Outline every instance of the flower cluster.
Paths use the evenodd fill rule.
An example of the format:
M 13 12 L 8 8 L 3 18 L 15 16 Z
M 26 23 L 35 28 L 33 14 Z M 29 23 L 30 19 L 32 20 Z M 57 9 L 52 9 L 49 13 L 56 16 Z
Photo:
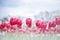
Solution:
M 26 21 L 25 22 L 28 28 L 28 30 L 22 26 L 23 24 L 22 20 L 17 18 L 10 18 L 10 20 L 7 24 L 7 22 L 2 22 L 0 25 L 0 32 L 18 32 L 16 31 L 26 33 L 27 31 L 31 32 L 40 33 L 53 33 L 53 32 L 56 33 L 56 32 L 60 33 L 60 28 L 58 28 L 58 25 L 60 25 L 60 18 L 59 17 L 54 20 L 50 22 L 47 22 L 43 21 L 43 22 L 39 20 L 36 20 L 35 22 L 35 26 L 37 27 L 33 28 L 32 29 L 33 22 L 32 24 L 32 19 L 30 18 L 26 18 Z M 52 32 L 51 32 L 51 31 L 52 31 Z

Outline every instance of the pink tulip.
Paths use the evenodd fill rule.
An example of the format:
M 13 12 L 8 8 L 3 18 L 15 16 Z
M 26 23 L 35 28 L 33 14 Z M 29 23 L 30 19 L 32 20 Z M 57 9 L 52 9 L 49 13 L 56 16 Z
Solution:
M 34 28 L 33 31 L 33 33 L 38 33 L 37 28 Z
M 13 25 L 12 25 L 10 30 L 13 32 L 16 32 L 16 27 Z
M 57 33 L 59 33 L 60 35 L 60 28 L 57 28 Z
M 18 30 L 20 31 L 18 32 L 22 33 L 26 33 L 26 29 L 24 28 L 22 28 Z
M 5 26 L 3 29 L 4 32 L 7 32 L 7 28 Z

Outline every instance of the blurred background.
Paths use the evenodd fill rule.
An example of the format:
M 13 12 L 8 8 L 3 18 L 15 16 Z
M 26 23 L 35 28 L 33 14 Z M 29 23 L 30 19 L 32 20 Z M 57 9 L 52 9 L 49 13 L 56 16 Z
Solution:
M 33 20 L 39 19 L 43 21 L 50 21 L 53 20 L 55 17 L 60 16 L 60 0 L 0 0 L 0 23 L 1 21 L 5 21 L 5 20 L 8 21 L 9 17 L 20 17 L 23 20 L 24 18 L 26 18 L 26 17 L 31 17 Z M 60 38 L 60 36 L 59 37 L 54 34 L 53 34 L 53 36 L 52 35 L 46 35 L 44 36 L 43 34 L 37 37 L 37 36 L 36 37 L 34 35 L 36 35 L 36 34 L 33 34 L 31 35 L 31 34 L 24 34 L 24 35 L 22 34 L 22 35 L 21 34 L 13 35 L 11 34 L 11 35 L 10 34 L 6 34 L 6 35 L 1 36 L 2 33 L 0 33 L 0 38 L 1 40 L 9 40 L 10 39 L 10 40 L 17 40 L 17 39 L 20 40 L 21 39 L 21 40 L 57 40 L 57 39 L 60 40 L 59 38 Z M 27 39 L 27 38 L 29 38 Z M 52 36 L 52 37 L 51 37 Z M 47 37 L 48 37 L 48 38 Z M 44 38 L 44 39 L 43 39 Z
M 33 18 L 33 16 L 40 13 L 41 12 L 46 12 L 44 11 L 52 12 L 56 12 L 57 14 L 57 11 L 60 11 L 60 0 L 0 0 L 0 18 L 6 16 L 10 15 L 11 16 L 18 16 L 31 17 Z M 27 15 L 26 16 L 26 14 L 27 14 Z
M 54 19 L 55 16 L 60 16 L 60 0 L 0 0 L 0 19 L 4 18 L 13 17 L 20 17 L 22 19 L 28 17 L 30 17 L 34 20 L 39 19 L 43 21 L 52 21 L 50 20 Z

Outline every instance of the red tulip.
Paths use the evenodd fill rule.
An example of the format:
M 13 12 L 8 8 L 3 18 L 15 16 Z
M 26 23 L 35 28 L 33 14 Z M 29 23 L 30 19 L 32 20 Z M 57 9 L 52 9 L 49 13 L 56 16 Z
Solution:
M 41 23 L 40 20 L 38 20 L 36 21 L 36 25 L 39 29 L 41 27 Z
M 2 29 L 5 27 L 5 23 L 2 23 L 0 26 L 1 30 Z
M 18 19 L 16 23 L 18 24 L 16 25 L 22 26 L 22 20 Z
M 10 24 L 8 23 L 2 23 L 1 26 L 4 27 L 5 27 L 9 28 L 10 26 Z
M 56 27 L 56 22 L 54 21 L 50 22 L 49 21 L 48 28 L 55 27 Z
M 11 25 L 9 23 L 5 23 L 5 27 L 7 27 L 7 29 L 10 29 Z
M 1 28 L 4 32 L 5 31 L 9 30 L 10 26 L 10 24 L 8 23 L 4 23 L 6 22 L 2 23 L 0 26 L 0 30 Z
M 45 33 L 46 27 L 47 27 L 47 23 L 45 22 L 41 22 L 40 26 L 39 33 Z
M 56 18 L 56 22 L 59 26 L 60 24 L 60 18 Z
M 0 26 L 1 28 L 1 23 Z
M 27 18 L 26 20 L 26 24 L 30 29 L 32 25 L 32 19 L 31 18 Z
M 45 22 L 41 22 L 41 27 L 42 29 L 46 29 L 47 25 L 47 23 Z
M 0 32 L 1 32 L 3 27 L 2 27 L 0 23 Z
M 17 18 L 11 18 L 10 20 L 10 24 L 13 25 L 15 25 L 17 21 Z

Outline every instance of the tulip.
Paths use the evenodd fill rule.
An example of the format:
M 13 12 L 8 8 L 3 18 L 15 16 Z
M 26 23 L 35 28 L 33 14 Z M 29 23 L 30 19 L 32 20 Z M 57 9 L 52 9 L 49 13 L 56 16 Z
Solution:
M 7 28 L 5 26 L 3 29 L 4 32 L 7 32 Z
M 20 31 L 18 32 L 22 33 L 26 33 L 26 29 L 24 28 L 22 28 L 18 30 Z
M 7 27 L 7 29 L 10 29 L 11 25 L 9 23 L 5 23 L 5 27 Z
M 60 25 L 60 18 L 56 18 L 56 24 L 59 25 Z
M 49 28 L 54 27 L 52 28 L 56 27 L 56 22 L 54 21 L 50 22 L 49 22 L 48 26 Z
M 31 18 L 27 18 L 26 20 L 26 24 L 30 29 L 32 25 L 32 19 Z
M 11 18 L 10 20 L 10 24 L 13 25 L 15 25 L 17 21 L 17 18 Z
M 19 29 L 22 25 L 22 20 L 18 19 L 17 22 L 18 27 Z
M 41 32 L 45 33 L 47 27 L 47 23 L 45 22 L 41 22 Z
M 57 28 L 57 33 L 59 33 L 60 35 L 60 28 Z
M 41 28 L 41 24 L 40 20 L 37 20 L 36 22 L 36 26 L 39 28 Z
M 13 32 L 16 32 L 16 27 L 13 25 L 12 25 L 10 30 Z
M 2 23 L 0 28 L 3 29 L 5 27 L 5 23 L 4 22 Z
M 51 33 L 55 33 L 56 29 L 56 22 L 54 21 L 50 22 L 49 21 L 48 28 Z
M 46 29 L 47 25 L 47 23 L 45 22 L 41 22 L 41 27 L 42 29 Z
M 60 28 L 60 18 L 56 18 L 56 23 L 58 28 Z

